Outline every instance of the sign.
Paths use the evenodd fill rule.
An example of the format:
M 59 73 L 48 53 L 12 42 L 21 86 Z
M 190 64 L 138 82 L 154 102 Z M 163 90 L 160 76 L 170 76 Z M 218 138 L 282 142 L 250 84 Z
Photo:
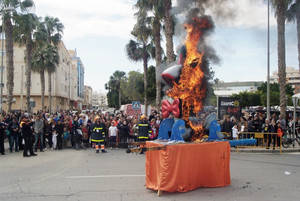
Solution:
M 223 119 L 224 115 L 227 115 L 237 117 L 235 118 L 239 119 L 241 115 L 241 108 L 239 102 L 239 101 L 234 98 L 228 97 L 218 97 L 218 119 Z
M 141 109 L 141 105 L 139 101 L 132 101 L 132 109 L 135 110 L 140 110 Z
M 33 108 L 37 105 L 36 104 L 35 101 L 30 101 L 30 107 Z

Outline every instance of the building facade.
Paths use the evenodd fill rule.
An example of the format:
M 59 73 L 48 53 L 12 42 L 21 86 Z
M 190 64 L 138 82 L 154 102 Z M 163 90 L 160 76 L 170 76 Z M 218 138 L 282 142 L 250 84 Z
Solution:
M 294 91 L 294 93 L 299 93 L 300 91 L 300 74 L 299 69 L 298 69 L 291 67 L 287 67 L 286 70 L 286 83 L 291 85 L 293 87 Z M 275 71 L 270 78 L 270 82 L 272 83 L 276 82 L 277 84 L 279 80 L 278 73 L 279 72 Z
M 52 89 L 51 93 L 52 99 L 52 111 L 56 111 L 70 109 L 78 109 L 70 103 L 82 99 L 77 95 L 78 75 L 77 66 L 73 62 L 72 58 L 70 55 L 63 42 L 58 43 L 59 63 L 56 68 L 55 72 L 51 76 L 51 81 Z M 16 44 L 14 47 L 14 82 L 13 99 L 12 110 L 26 110 L 26 90 L 25 61 L 24 62 L 25 54 L 25 47 Z M 32 72 L 31 77 L 31 92 L 32 112 L 35 112 L 42 109 L 47 110 L 49 107 L 48 100 L 49 96 L 48 85 L 48 72 L 45 72 L 45 108 L 42 108 L 41 97 L 41 85 L 40 74 L 37 72 Z M 6 87 L 7 79 L 6 59 L 4 55 L 4 62 L 3 81 L 4 85 L 3 92 L 3 96 L 4 100 L 3 109 L 5 112 L 7 109 L 7 104 L 5 100 L 7 93 L 7 89 Z
M 93 92 L 92 100 L 92 104 L 93 108 L 102 109 L 103 109 L 108 107 L 107 98 L 106 94 L 105 93 L 97 92 Z
M 82 62 L 80 57 L 78 57 L 76 49 L 74 50 L 69 50 L 69 54 L 70 54 L 72 61 L 72 63 L 75 67 L 76 65 L 77 73 L 77 81 L 76 85 L 77 93 L 77 97 L 78 97 L 76 101 L 75 100 L 75 105 L 81 109 L 83 108 L 84 92 L 85 88 L 84 87 L 84 66 Z
M 248 81 L 250 82 L 219 82 L 215 84 L 214 85 L 213 87 L 215 95 L 217 96 L 228 97 L 234 94 L 239 94 L 237 93 L 248 91 L 248 92 L 252 92 L 257 91 L 258 87 L 262 85 L 264 83 L 262 82 Z
M 84 91 L 84 96 L 83 109 L 92 109 L 92 101 L 93 91 L 91 87 L 89 86 L 84 86 L 85 90 Z

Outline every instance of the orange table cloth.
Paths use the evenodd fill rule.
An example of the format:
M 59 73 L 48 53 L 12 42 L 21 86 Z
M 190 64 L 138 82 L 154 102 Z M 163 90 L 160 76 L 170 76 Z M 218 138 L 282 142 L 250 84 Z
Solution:
M 231 181 L 230 176 L 230 147 L 229 142 L 206 142 L 208 143 L 192 144 L 183 144 L 169 145 L 163 150 L 150 151 L 146 152 L 146 187 L 153 190 L 157 190 L 169 192 L 186 192 L 201 187 L 223 187 L 229 185 Z M 149 147 L 162 146 L 162 144 L 148 141 L 145 146 Z

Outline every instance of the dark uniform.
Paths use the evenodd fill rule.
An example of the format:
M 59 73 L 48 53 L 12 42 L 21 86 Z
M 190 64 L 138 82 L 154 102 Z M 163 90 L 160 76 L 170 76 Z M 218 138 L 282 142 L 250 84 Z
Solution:
M 23 155 L 24 157 L 28 157 L 28 151 L 30 152 L 30 156 L 36 156 L 33 151 L 33 133 L 32 128 L 31 128 L 33 124 L 32 122 L 28 122 L 28 120 L 24 120 L 26 121 L 21 122 L 22 134 L 25 142 Z
M 5 132 L 6 124 L 2 122 L 0 122 L 0 152 L 3 156 L 5 154 L 4 143 L 5 136 Z
M 101 151 L 106 153 L 104 145 L 105 141 L 106 134 L 105 131 L 105 124 L 97 122 L 93 124 L 91 128 L 91 140 L 93 144 L 94 142 L 96 149 L 97 154 L 99 151 L 99 146 L 101 146 Z
M 143 121 L 139 122 L 138 127 L 138 141 L 141 142 L 149 140 L 149 134 L 153 133 L 152 132 L 151 126 L 150 125 L 147 120 L 141 120 Z

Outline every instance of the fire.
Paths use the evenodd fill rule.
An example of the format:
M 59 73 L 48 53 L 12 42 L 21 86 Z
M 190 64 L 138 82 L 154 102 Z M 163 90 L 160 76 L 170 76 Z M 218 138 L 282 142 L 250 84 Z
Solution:
M 211 26 L 206 18 L 193 18 L 190 23 L 185 24 L 187 35 L 185 43 L 186 49 L 186 58 L 184 62 L 178 85 L 175 81 L 173 84 L 173 88 L 168 91 L 167 95 L 175 99 L 179 98 L 182 102 L 182 111 L 183 119 L 189 123 L 190 127 L 194 130 L 195 136 L 194 134 L 193 138 L 202 138 L 203 132 L 203 127 L 200 123 L 195 125 L 189 120 L 190 114 L 197 115 L 203 108 L 203 102 L 206 96 L 206 86 L 204 82 L 204 73 L 202 69 L 202 63 L 204 52 L 198 52 L 198 44 L 201 39 L 203 35 L 203 30 L 210 28 Z

